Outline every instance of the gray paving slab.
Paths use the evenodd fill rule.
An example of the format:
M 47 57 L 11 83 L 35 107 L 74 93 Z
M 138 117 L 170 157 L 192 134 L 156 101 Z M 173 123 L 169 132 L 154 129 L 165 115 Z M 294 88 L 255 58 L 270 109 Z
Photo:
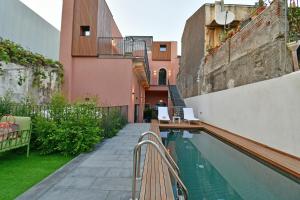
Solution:
M 84 200 L 86 199 L 91 200 L 95 199 L 102 200 L 128 200 L 131 195 L 132 167 L 133 149 L 136 144 L 141 133 L 146 131 L 150 128 L 149 124 L 129 124 L 120 131 L 116 137 L 106 140 L 97 146 L 97 148 L 93 152 L 81 155 L 72 160 L 72 161 L 17 198 L 19 200 Z M 144 157 L 146 151 L 142 151 L 142 156 Z

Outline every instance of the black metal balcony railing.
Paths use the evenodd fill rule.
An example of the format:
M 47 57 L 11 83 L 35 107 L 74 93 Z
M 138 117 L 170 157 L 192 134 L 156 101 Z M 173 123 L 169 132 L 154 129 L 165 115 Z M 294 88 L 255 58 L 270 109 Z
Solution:
M 134 58 L 142 58 L 144 59 L 144 63 L 145 71 L 148 83 L 150 84 L 150 73 L 148 57 L 147 49 L 147 45 L 145 41 L 143 40 L 137 40 L 130 37 L 123 38 L 121 37 L 99 37 L 98 40 L 98 56 L 118 56 Z

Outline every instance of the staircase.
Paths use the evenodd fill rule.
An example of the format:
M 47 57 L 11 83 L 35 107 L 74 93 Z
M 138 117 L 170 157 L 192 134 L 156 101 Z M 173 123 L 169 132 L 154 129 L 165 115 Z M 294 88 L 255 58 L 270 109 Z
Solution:
M 186 106 L 180 94 L 176 85 L 169 85 L 169 91 L 172 103 L 173 103 L 174 109 L 174 113 L 175 113 L 181 117 L 182 119 L 183 117 L 183 109 L 181 108 L 186 107 Z

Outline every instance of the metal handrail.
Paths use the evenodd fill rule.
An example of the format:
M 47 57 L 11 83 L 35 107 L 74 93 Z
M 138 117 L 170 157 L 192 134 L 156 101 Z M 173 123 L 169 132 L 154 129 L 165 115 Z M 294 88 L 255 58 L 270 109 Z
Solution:
M 150 140 L 144 140 L 136 145 L 134 149 L 133 160 L 133 170 L 132 189 L 132 199 L 130 200 L 136 200 L 136 184 L 137 166 L 137 160 L 138 152 L 143 145 L 146 144 L 152 145 L 159 153 L 161 155 L 162 159 L 168 167 L 171 173 L 179 184 L 184 194 L 184 199 L 187 200 L 188 200 L 188 192 L 186 187 L 168 160 L 158 145 L 154 142 Z
M 143 139 L 145 136 L 150 135 L 154 136 L 164 151 L 164 152 L 168 159 L 176 170 L 179 175 L 180 171 L 180 170 L 178 166 L 171 156 L 170 155 L 165 147 L 161 141 L 157 134 L 151 131 L 147 131 L 147 132 L 142 133 L 138 141 L 139 144 Z M 141 149 L 139 149 L 138 154 L 138 160 L 137 165 L 138 163 L 137 172 L 137 179 L 140 179 L 141 176 L 140 171 L 141 154 Z

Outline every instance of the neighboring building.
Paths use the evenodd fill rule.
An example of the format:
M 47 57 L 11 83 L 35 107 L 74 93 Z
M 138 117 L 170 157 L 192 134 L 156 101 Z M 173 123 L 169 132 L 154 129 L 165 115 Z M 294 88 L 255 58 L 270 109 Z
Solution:
M 215 4 L 207 3 L 203 5 L 187 20 L 182 37 L 182 51 L 181 60 L 180 71 L 184 71 L 188 74 L 197 74 L 197 72 L 202 60 L 207 53 L 208 50 L 220 44 L 220 36 L 225 27 L 216 23 L 215 17 L 217 13 L 221 10 L 221 2 L 217 0 Z M 235 14 L 235 20 L 230 25 L 231 28 L 236 28 L 240 23 L 242 21 L 248 18 L 250 13 L 254 6 L 248 5 L 242 5 L 224 4 L 224 10 L 230 11 Z
M 65 73 L 65 77 L 64 90 L 69 100 L 74 101 L 78 99 L 87 99 L 93 97 L 97 97 L 98 105 L 109 106 L 128 106 L 128 117 L 130 122 L 141 122 L 143 119 L 143 114 L 145 103 L 153 105 L 159 100 L 163 100 L 168 105 L 168 92 L 167 81 L 169 80 L 171 84 L 175 84 L 175 79 L 178 69 L 176 42 L 152 42 L 153 38 L 148 36 L 133 36 L 123 37 L 115 22 L 107 4 L 104 0 L 64 0 L 63 5 L 61 36 L 60 61 L 64 65 Z M 159 75 L 159 70 L 163 68 L 165 71 L 161 70 L 161 79 L 160 85 L 156 80 Z
M 58 60 L 59 56 L 59 41 L 60 35 L 59 31 L 38 15 L 24 4 L 18 0 L 0 0 L 0 37 L 4 39 L 8 39 L 35 53 L 41 54 L 48 58 Z
M 216 4 L 204 4 L 192 17 L 188 19 L 186 25 L 182 38 L 182 57 L 177 82 L 178 89 L 184 98 L 220 91 L 285 75 L 293 71 L 292 60 L 284 37 L 286 29 L 285 16 L 285 8 L 283 0 L 273 0 L 269 6 L 265 7 L 261 7 L 253 9 L 253 6 L 243 5 L 225 5 L 225 10 L 229 10 L 235 14 L 235 20 L 229 26 L 233 29 L 229 31 L 232 35 L 226 34 L 225 40 L 220 44 L 220 40 L 218 36 L 222 36 L 223 27 L 215 23 L 215 16 L 219 16 L 221 4 L 216 1 Z

